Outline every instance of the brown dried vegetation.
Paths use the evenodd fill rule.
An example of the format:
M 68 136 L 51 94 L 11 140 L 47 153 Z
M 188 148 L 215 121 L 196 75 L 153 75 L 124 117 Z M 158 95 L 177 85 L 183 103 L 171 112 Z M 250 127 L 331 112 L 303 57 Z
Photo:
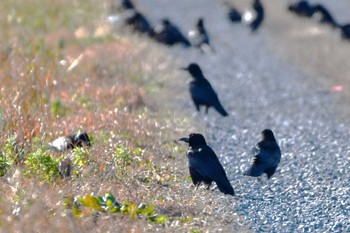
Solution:
M 96 37 L 95 32 L 106 28 L 102 19 L 107 10 L 97 1 L 57 1 L 34 0 L 30 1 L 5 0 L 1 2 L 0 73 L 0 153 L 4 148 L 9 138 L 16 134 L 16 148 L 22 151 L 23 160 L 11 165 L 0 181 L 0 232 L 108 232 L 180 231 L 226 229 L 229 223 L 240 220 L 237 215 L 226 220 L 215 212 L 216 202 L 213 195 L 206 190 L 195 190 L 190 187 L 184 149 L 174 141 L 193 130 L 182 113 L 173 113 L 162 105 L 157 95 L 174 88 L 171 83 L 162 89 L 164 80 L 176 75 L 163 52 L 144 39 L 129 35 L 114 36 L 105 30 L 102 36 Z M 88 163 L 73 168 L 77 172 L 67 179 L 54 179 L 50 182 L 43 180 L 39 175 L 23 176 L 26 157 L 57 137 L 74 133 L 80 130 L 87 131 L 93 139 L 92 146 L 86 153 Z M 162 225 L 153 224 L 141 219 L 135 219 L 122 215 L 95 214 L 86 209 L 81 218 L 74 217 L 72 211 L 65 209 L 64 201 L 66 197 L 82 196 L 91 193 L 102 195 L 110 191 L 118 201 L 129 201 L 154 205 L 158 213 L 169 217 L 169 221 Z M 131 155 L 126 158 L 118 158 L 116 151 L 121 148 Z M 49 151 L 50 155 L 58 159 L 62 154 Z M 71 152 L 65 152 L 62 156 L 70 156 Z

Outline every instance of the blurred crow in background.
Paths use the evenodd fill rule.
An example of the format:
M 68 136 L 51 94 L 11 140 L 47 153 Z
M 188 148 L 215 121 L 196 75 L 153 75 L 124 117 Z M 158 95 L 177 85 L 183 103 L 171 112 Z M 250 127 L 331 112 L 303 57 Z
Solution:
M 313 5 L 304 0 L 295 3 L 288 6 L 289 11 L 293 12 L 300 16 L 313 17 L 314 17 L 319 20 L 319 22 L 330 25 L 332 27 L 340 30 L 341 36 L 344 39 L 350 39 L 350 24 L 339 24 L 333 17 L 327 9 L 323 5 L 319 4 L 317 4 Z
M 251 31 L 254 32 L 258 30 L 258 29 L 261 25 L 264 19 L 264 10 L 263 6 L 260 1 L 261 0 L 255 0 L 253 4 L 253 9 L 255 10 L 256 16 L 255 18 L 250 24 Z
M 130 0 L 115 0 L 111 3 L 110 8 L 110 16 L 115 16 L 120 13 L 132 10 L 136 10 L 136 9 L 132 1 Z
M 136 10 L 134 5 L 132 1 L 130 0 L 122 0 L 120 5 L 122 9 L 127 10 Z
M 202 52 L 205 52 L 209 50 L 213 50 L 210 44 L 210 41 L 209 36 L 206 29 L 204 25 L 204 20 L 203 18 L 199 18 L 196 25 L 196 28 L 190 31 L 189 33 L 189 37 L 191 41 L 194 46 L 200 48 Z
M 240 12 L 233 6 L 231 5 L 233 4 L 230 4 L 226 2 L 225 1 L 225 5 L 229 8 L 229 10 L 227 14 L 228 17 L 231 22 L 236 23 L 240 23 L 242 20 L 242 16 Z
M 313 16 L 317 18 L 321 23 L 328 24 L 333 27 L 335 28 L 339 26 L 338 25 L 337 23 L 329 12 L 324 6 L 320 4 L 316 4 L 313 8 L 314 11 Z
M 169 19 L 162 19 L 161 24 L 156 26 L 154 29 L 154 34 L 153 36 L 155 40 L 166 45 L 170 45 L 171 46 L 177 44 L 182 44 L 186 47 L 190 47 L 191 45 L 190 43 L 182 33 L 178 27 L 172 23 L 171 23 Z
M 264 173 L 266 173 L 269 180 L 275 172 L 281 158 L 281 152 L 273 133 L 270 129 L 264 129 L 261 134 L 261 141 L 253 147 L 252 152 L 254 156 L 254 161 L 250 169 L 245 172 L 244 175 L 256 177 L 260 176 Z
M 153 35 L 153 28 L 145 16 L 141 13 L 136 10 L 132 11 L 130 16 L 125 19 L 125 25 L 129 26 L 136 32 L 143 33 L 141 34 L 146 34 L 152 37 Z
M 207 144 L 202 134 L 193 133 L 189 135 L 189 138 L 184 138 L 178 139 L 189 144 L 189 148 L 187 152 L 187 155 L 189 163 L 189 169 L 192 180 L 194 185 L 198 187 L 203 181 L 205 185 L 207 185 L 208 190 L 213 181 L 218 185 L 219 190 L 225 194 L 234 195 L 234 191 L 230 183 L 227 178 L 226 173 L 215 153 Z
M 350 24 L 345 24 L 343 25 L 339 25 L 338 28 L 340 29 L 341 33 L 341 37 L 344 39 L 350 39 Z
M 310 5 L 307 1 L 301 0 L 301 1 L 289 5 L 288 10 L 295 13 L 300 16 L 311 17 L 312 17 L 313 13 L 314 13 L 314 9 L 312 5 Z
M 181 69 L 186 70 L 190 73 L 193 78 L 189 85 L 189 90 L 193 101 L 198 112 L 199 110 L 200 112 L 200 106 L 203 105 L 206 107 L 206 113 L 208 113 L 208 111 L 209 107 L 213 107 L 223 116 L 228 116 L 228 114 L 221 104 L 216 93 L 206 78 L 204 77 L 200 68 L 196 63 L 192 63 L 187 67 Z

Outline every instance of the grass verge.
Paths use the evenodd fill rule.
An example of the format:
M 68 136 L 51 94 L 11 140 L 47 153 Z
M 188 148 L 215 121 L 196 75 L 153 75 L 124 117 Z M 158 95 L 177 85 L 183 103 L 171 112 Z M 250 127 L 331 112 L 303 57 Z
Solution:
M 0 190 L 0 229 L 7 232 L 129 232 L 162 231 L 202 232 L 224 230 L 232 230 L 232 222 L 244 222 L 234 213 L 219 214 L 218 210 L 228 204 L 219 201 L 214 197 L 221 194 L 190 188 L 184 146 L 177 144 L 176 139 L 194 130 L 185 114 L 171 112 L 158 97 L 176 91 L 176 85 L 166 81 L 177 78 L 176 71 L 162 49 L 154 46 L 146 39 L 127 34 L 112 35 L 104 21 L 109 4 L 94 0 L 80 1 L 4 0 L 1 4 L 0 93 L 0 166 L 1 171 Z M 78 148 L 70 152 L 58 153 L 47 149 L 47 143 L 60 136 L 71 134 L 80 130 L 88 132 L 92 140 L 92 148 Z M 73 158 L 73 175 L 66 179 L 59 178 L 58 162 L 67 157 Z M 234 205 L 234 199 L 226 201 Z

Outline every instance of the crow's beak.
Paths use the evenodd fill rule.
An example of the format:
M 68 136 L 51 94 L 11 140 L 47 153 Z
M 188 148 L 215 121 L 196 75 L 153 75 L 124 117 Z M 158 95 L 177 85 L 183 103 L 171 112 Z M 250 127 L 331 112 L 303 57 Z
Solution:
M 183 67 L 179 69 L 184 70 L 188 71 L 188 67 Z
M 183 141 L 187 143 L 189 143 L 189 138 L 183 137 L 184 138 L 180 138 L 179 141 Z

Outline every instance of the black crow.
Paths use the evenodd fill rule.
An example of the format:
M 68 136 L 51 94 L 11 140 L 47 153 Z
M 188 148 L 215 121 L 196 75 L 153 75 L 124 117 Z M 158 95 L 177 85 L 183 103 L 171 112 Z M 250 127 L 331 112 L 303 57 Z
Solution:
M 261 25 L 264 19 L 264 10 L 263 6 L 260 1 L 261 0 L 255 0 L 253 4 L 253 9 L 255 10 L 256 14 L 256 15 L 255 19 L 251 22 L 249 26 L 250 26 L 252 32 L 254 32 L 258 30 L 258 29 Z
M 189 135 L 189 138 L 182 138 L 178 140 L 180 140 L 189 143 L 189 148 L 187 152 L 187 155 L 189 163 L 189 169 L 192 180 L 194 185 L 198 187 L 203 181 L 206 186 L 207 185 L 208 190 L 213 181 L 218 185 L 219 190 L 225 194 L 234 195 L 234 191 L 230 183 L 227 178 L 226 173 L 215 153 L 206 143 L 205 139 L 202 134 L 193 133 Z
M 208 113 L 208 109 L 209 107 L 213 107 L 223 116 L 228 116 L 228 114 L 221 104 L 216 93 L 207 79 L 205 79 L 200 68 L 197 64 L 193 63 L 192 63 L 186 68 L 181 68 L 188 71 L 190 71 L 189 72 L 193 78 L 189 85 L 189 90 L 193 101 L 198 112 L 199 110 L 200 112 L 200 106 L 203 105 L 206 107 L 206 113 Z
M 79 133 L 67 136 L 68 137 L 60 137 L 56 139 L 52 142 L 48 144 L 48 146 L 57 150 L 58 151 L 62 152 L 68 149 L 72 149 L 76 147 L 91 146 L 91 143 L 88 135 L 86 134 L 88 133 L 80 133 L 79 131 Z
M 337 28 L 339 28 L 341 32 L 341 37 L 344 39 L 350 39 L 350 24 L 343 24 L 345 25 L 341 25 Z
M 335 28 L 339 26 L 338 25 L 337 23 L 329 12 L 324 6 L 320 4 L 316 4 L 313 8 L 314 8 L 314 12 L 313 16 L 316 16 L 317 18 L 321 23 L 328 24 L 333 27 Z
M 205 52 L 212 49 L 210 42 L 209 36 L 206 29 L 204 25 L 204 20 L 203 18 L 199 18 L 197 22 L 196 27 L 195 29 L 190 31 L 189 34 L 190 39 L 193 45 L 201 49 L 201 51 Z
M 110 6 L 110 16 L 108 17 L 112 16 L 116 17 L 119 13 L 124 12 L 131 10 L 135 10 L 136 9 L 134 5 L 131 0 L 114 0 L 112 4 Z
M 227 14 L 230 21 L 234 23 L 240 23 L 242 20 L 242 16 L 241 14 L 234 6 L 230 5 L 227 4 L 229 8 L 229 10 Z
M 143 33 L 141 34 L 146 34 L 152 37 L 153 35 L 153 28 L 145 16 L 141 13 L 135 10 L 136 11 L 132 11 L 132 15 L 126 18 L 125 23 L 125 25 L 129 26 L 136 32 Z
M 291 4 L 288 6 L 288 10 L 295 13 L 296 14 L 300 16 L 308 17 L 312 17 L 314 13 L 314 7 L 307 2 L 308 1 L 302 0 L 296 3 Z
M 191 45 L 190 43 L 182 33 L 178 27 L 172 23 L 171 23 L 169 19 L 162 19 L 161 23 L 162 24 L 155 27 L 153 36 L 155 40 L 161 43 L 172 46 L 173 45 L 178 44 L 182 44 L 186 47 L 190 47 Z
M 122 0 L 121 3 L 121 8 L 125 10 L 135 10 L 135 7 L 132 1 L 130 0 Z
M 261 140 L 254 148 L 253 146 L 252 152 L 254 156 L 254 161 L 250 169 L 245 172 L 244 175 L 256 177 L 260 176 L 264 173 L 266 173 L 269 180 L 274 173 L 280 161 L 281 157 L 281 152 L 273 133 L 270 129 L 264 129 L 261 134 Z

